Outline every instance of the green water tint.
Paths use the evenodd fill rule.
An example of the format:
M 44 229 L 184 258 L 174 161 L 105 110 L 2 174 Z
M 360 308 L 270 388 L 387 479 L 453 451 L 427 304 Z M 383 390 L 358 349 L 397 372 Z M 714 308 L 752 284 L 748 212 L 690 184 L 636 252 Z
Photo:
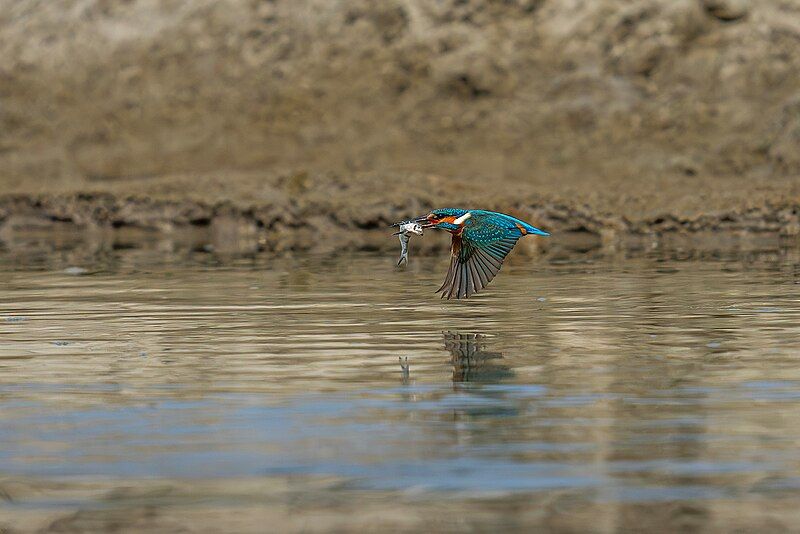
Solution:
M 650 527 L 714 529 L 791 525 L 800 491 L 800 291 L 797 251 L 680 259 L 667 256 L 515 259 L 485 291 L 466 302 L 442 302 L 434 295 L 448 259 L 415 257 L 407 271 L 394 270 L 395 255 L 289 259 L 189 257 L 124 250 L 81 262 L 54 253 L 26 262 L 1 253 L 0 336 L 0 526 L 35 528 L 61 526 L 88 531 L 119 523 L 131 529 L 226 528 L 235 515 L 242 530 L 254 530 L 266 520 L 285 530 L 372 529 L 411 530 L 433 525 L 441 530 L 549 527 L 609 531 Z

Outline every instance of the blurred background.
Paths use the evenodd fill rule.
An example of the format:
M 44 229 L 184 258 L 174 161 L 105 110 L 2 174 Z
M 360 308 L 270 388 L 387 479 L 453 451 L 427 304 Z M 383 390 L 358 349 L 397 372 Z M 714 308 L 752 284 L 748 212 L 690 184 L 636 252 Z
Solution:
M 58 222 L 103 228 L 208 229 L 225 219 L 224 233 L 250 238 L 249 246 L 268 250 L 329 248 L 333 235 L 343 236 L 342 248 L 383 247 L 384 236 L 371 238 L 369 231 L 436 206 L 463 205 L 504 209 L 558 232 L 575 232 L 600 241 L 618 235 L 733 230 L 792 236 L 798 233 L 800 109 L 800 2 L 789 0 L 387 0 L 383 1 L 153 0 L 3 0 L 0 7 L 0 213 L 6 236 L 15 229 Z

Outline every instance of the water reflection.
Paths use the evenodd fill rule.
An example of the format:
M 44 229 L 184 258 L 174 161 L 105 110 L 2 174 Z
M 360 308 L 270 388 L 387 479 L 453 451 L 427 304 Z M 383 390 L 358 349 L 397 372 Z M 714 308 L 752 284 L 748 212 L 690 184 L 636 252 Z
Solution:
M 213 518 L 243 517 L 302 531 L 289 511 L 303 510 L 333 519 L 329 530 L 377 530 L 368 518 L 379 517 L 393 530 L 418 530 L 445 522 L 480 530 L 517 529 L 592 530 L 683 529 L 724 530 L 791 525 L 800 491 L 800 366 L 800 303 L 795 292 L 799 252 L 686 259 L 680 263 L 668 257 L 540 259 L 511 262 L 489 290 L 466 303 L 442 302 L 432 294 L 447 259 L 418 257 L 412 270 L 395 272 L 393 257 L 267 259 L 263 257 L 199 260 L 124 248 L 68 272 L 65 258 L 42 256 L 37 270 L 26 269 L 19 258 L 0 257 L 0 498 L 14 505 L 0 508 L 0 529 L 29 516 L 31 528 L 71 530 L 101 530 L 145 508 L 159 521 L 138 530 L 168 530 L 164 525 L 225 527 Z
M 405 358 L 399 356 L 399 360 L 401 371 L 402 382 L 405 386 L 410 384 L 410 368 L 407 355 Z
M 492 352 L 485 349 L 485 336 L 473 333 L 444 332 L 444 347 L 451 355 L 451 361 L 453 368 L 452 379 L 454 383 L 467 382 L 497 382 L 513 377 L 513 371 L 506 365 L 497 361 L 503 358 L 501 352 Z

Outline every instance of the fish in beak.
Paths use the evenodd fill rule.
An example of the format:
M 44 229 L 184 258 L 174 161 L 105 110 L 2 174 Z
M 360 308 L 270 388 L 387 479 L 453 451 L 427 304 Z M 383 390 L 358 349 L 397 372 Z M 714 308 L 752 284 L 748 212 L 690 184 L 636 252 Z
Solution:
M 417 224 L 423 229 L 433 227 L 435 223 L 430 220 L 430 215 L 424 215 L 410 220 L 402 221 L 392 224 L 391 227 L 398 227 L 402 228 L 406 225 Z
M 401 255 L 398 261 L 397 266 L 403 265 L 408 263 L 408 243 L 412 234 L 420 236 L 423 235 L 423 227 L 419 224 L 410 220 L 409 222 L 399 223 L 399 231 L 392 234 L 398 236 L 401 244 Z

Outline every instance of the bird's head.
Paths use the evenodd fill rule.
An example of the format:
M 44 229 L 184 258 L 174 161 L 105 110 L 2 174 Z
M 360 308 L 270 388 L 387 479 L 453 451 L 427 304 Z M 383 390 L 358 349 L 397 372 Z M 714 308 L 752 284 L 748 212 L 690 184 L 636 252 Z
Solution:
M 453 231 L 457 231 L 461 225 L 469 216 L 468 210 L 456 208 L 440 208 L 432 211 L 428 214 L 415 220 L 425 228 L 435 228 Z

